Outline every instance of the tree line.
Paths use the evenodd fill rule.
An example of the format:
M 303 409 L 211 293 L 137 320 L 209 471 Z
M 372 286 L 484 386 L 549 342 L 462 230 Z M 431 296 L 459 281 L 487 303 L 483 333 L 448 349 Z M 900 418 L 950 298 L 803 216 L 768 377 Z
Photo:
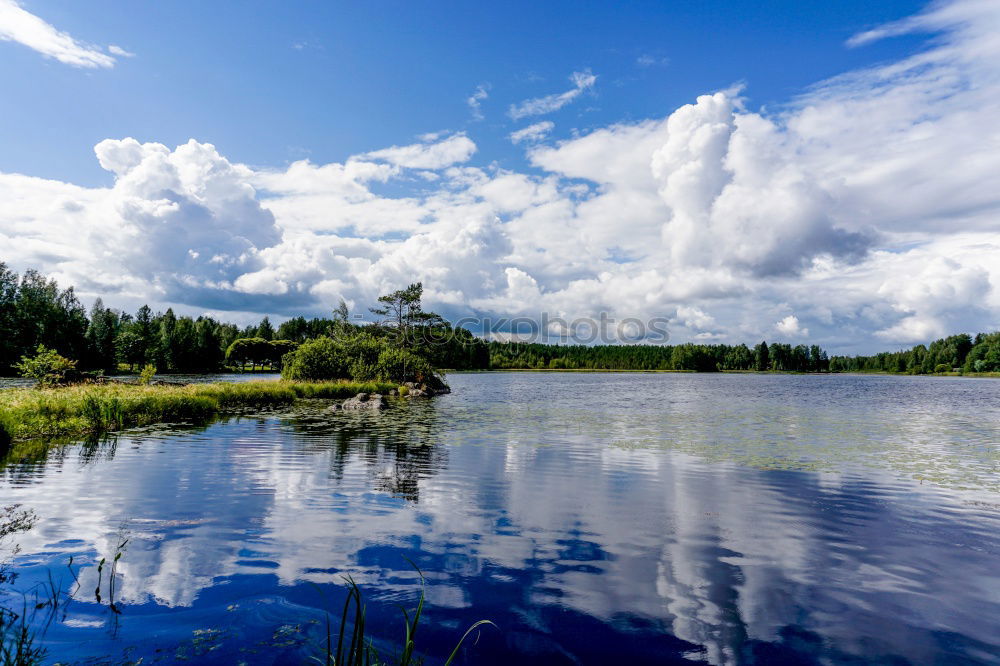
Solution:
M 381 317 L 378 322 L 354 324 L 343 301 L 329 318 L 294 317 L 275 327 L 266 315 L 259 323 L 242 327 L 208 317 L 177 316 L 172 309 L 157 313 L 144 304 L 134 314 L 107 307 L 99 297 L 88 312 L 71 287 L 62 290 L 56 281 L 30 269 L 20 276 L 0 261 L 0 374 L 12 374 L 23 359 L 35 356 L 40 345 L 76 362 L 78 371 L 114 373 L 124 368 L 135 370 L 151 364 L 161 372 L 212 372 L 224 369 L 280 369 L 283 358 L 304 342 L 324 337 L 350 337 L 363 331 L 367 336 L 389 341 L 419 354 L 434 367 L 456 369 L 485 369 L 490 361 L 485 342 L 462 328 L 455 329 L 435 313 L 424 312 L 420 306 L 422 287 L 420 283 L 381 298 L 373 312 Z
M 18 363 L 42 345 L 76 361 L 78 370 L 114 373 L 124 366 L 133 370 L 152 364 L 162 372 L 211 372 L 227 368 L 281 368 L 282 359 L 304 342 L 321 338 L 347 340 L 361 334 L 418 354 L 434 368 L 461 369 L 547 369 L 828 372 L 881 372 L 921 374 L 959 370 L 965 372 L 1000 372 L 1000 333 L 958 334 L 906 350 L 866 356 L 829 356 L 821 347 L 762 342 L 754 346 L 714 344 L 646 345 L 559 345 L 521 342 L 484 341 L 463 328 L 456 328 L 436 314 L 421 308 L 422 285 L 418 283 L 379 298 L 371 313 L 378 317 L 376 322 L 355 323 L 343 301 L 327 318 L 293 317 L 275 327 L 266 315 L 258 324 L 241 327 L 209 317 L 176 316 L 172 309 L 155 313 L 145 304 L 133 314 L 109 308 L 98 298 L 88 312 L 70 287 L 62 290 L 56 282 L 31 269 L 19 276 L 0 261 L 0 374 L 10 374 Z
M 824 372 L 829 370 L 829 359 L 827 353 L 815 344 L 811 346 L 761 342 L 752 349 L 745 344 L 735 345 L 714 344 L 710 345 L 687 344 L 673 345 L 557 345 L 535 343 L 490 341 L 489 346 L 490 366 L 495 369 L 571 369 L 648 371 L 657 370 L 692 371 L 701 372 L 738 371 Z
M 958 334 L 939 339 L 927 346 L 920 344 L 909 349 L 895 352 L 885 352 L 869 356 L 835 356 L 830 359 L 831 370 L 838 372 L 878 372 L 912 374 L 925 374 L 949 372 L 1000 372 L 1000 332 L 978 334 L 973 337 L 967 334 Z

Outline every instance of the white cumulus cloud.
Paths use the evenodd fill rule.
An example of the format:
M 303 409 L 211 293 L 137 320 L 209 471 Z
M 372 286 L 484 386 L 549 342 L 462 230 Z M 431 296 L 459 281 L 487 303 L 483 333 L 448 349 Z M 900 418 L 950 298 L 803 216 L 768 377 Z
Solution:
M 776 329 L 782 336 L 793 338 L 807 337 L 809 334 L 809 329 L 801 326 L 798 318 L 794 315 L 788 315 L 774 325 Z
M 91 188 L 10 173 L 0 175 L 0 246 L 12 268 L 38 267 L 86 295 L 125 296 L 201 309 L 280 315 L 327 311 L 340 297 L 362 309 L 380 294 L 422 279 L 430 306 L 454 318 L 468 314 L 576 317 L 667 318 L 675 343 L 698 338 L 734 342 L 779 338 L 820 344 L 832 351 L 866 351 L 950 333 L 1000 328 L 1000 115 L 1000 4 L 959 0 L 933 6 L 913 24 L 937 34 L 923 52 L 820 82 L 784 106 L 766 112 L 747 108 L 739 90 L 708 93 L 650 120 L 608 125 L 560 142 L 527 143 L 552 128 L 541 123 L 521 137 L 532 169 L 523 171 L 471 164 L 477 145 L 464 134 L 434 133 L 409 146 L 393 146 L 324 165 L 302 160 L 281 168 L 253 168 L 230 161 L 209 144 L 193 141 L 175 148 L 123 138 L 98 143 L 96 158 L 116 179 L 110 188 Z M 594 85 L 581 78 L 577 92 Z

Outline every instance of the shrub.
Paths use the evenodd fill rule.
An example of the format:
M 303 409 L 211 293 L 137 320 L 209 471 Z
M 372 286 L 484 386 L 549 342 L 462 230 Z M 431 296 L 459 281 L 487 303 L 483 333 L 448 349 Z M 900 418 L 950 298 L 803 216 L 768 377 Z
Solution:
M 399 383 L 408 382 L 424 382 L 433 375 L 432 367 L 425 359 L 405 350 L 394 348 L 384 348 L 378 355 L 375 370 L 377 380 Z
M 60 355 L 53 349 L 49 349 L 40 344 L 37 348 L 35 357 L 22 356 L 20 363 L 13 365 L 23 376 L 37 380 L 40 386 L 50 386 L 64 383 L 75 371 L 77 362 L 66 358 Z
M 157 371 L 156 365 L 150 364 L 146 364 L 141 371 L 138 378 L 138 384 L 143 385 L 149 385 Z
M 344 342 L 344 350 L 347 357 L 351 359 L 349 370 L 351 378 L 356 381 L 374 381 L 379 379 L 378 363 L 380 355 L 387 347 L 386 342 L 367 336 L 357 336 Z
M 356 382 L 390 382 L 398 384 L 405 382 L 425 383 L 437 390 L 445 385 L 436 375 L 429 361 L 413 352 L 393 346 L 385 340 L 362 334 L 350 338 L 335 340 L 325 337 L 304 342 L 297 351 L 284 355 L 282 375 L 285 379 L 313 381 L 337 379 L 350 379 Z
M 327 337 L 320 337 L 303 343 L 295 352 L 287 353 L 283 358 L 282 376 L 286 379 L 314 381 L 318 380 L 346 378 L 350 376 L 349 363 L 342 346 Z
M 936 373 L 946 373 L 951 371 L 951 367 L 947 364 L 942 363 L 935 366 L 934 371 Z

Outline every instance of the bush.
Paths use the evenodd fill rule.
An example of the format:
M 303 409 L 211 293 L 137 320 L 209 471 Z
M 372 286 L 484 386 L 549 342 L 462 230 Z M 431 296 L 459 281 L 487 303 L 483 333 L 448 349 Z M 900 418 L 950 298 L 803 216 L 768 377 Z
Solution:
M 351 378 L 356 381 L 375 381 L 379 379 L 378 363 L 381 353 L 388 348 L 387 342 L 367 336 L 357 336 L 344 342 L 344 351 L 347 357 L 351 359 L 349 370 Z
M 385 348 L 379 354 L 375 368 L 376 378 L 381 381 L 386 381 L 398 383 L 409 382 L 421 383 L 427 381 L 433 374 L 431 366 L 425 359 L 405 350 L 394 348 Z
M 320 337 L 303 343 L 296 351 L 286 354 L 283 358 L 282 376 L 286 379 L 314 381 L 318 380 L 346 378 L 350 376 L 349 362 L 342 346 L 327 337 Z
M 936 373 L 946 373 L 951 371 L 951 367 L 947 364 L 942 363 L 935 366 L 934 371 Z
M 77 362 L 66 358 L 58 354 L 55 350 L 47 348 L 40 344 L 37 348 L 35 357 L 23 356 L 20 363 L 13 365 L 23 376 L 37 380 L 40 386 L 51 386 L 63 383 L 74 374 Z
M 137 383 L 141 385 L 149 385 L 157 371 L 157 367 L 152 364 L 146 364 L 141 371 L 138 378 Z
M 392 346 L 387 341 L 366 335 L 359 335 L 343 340 L 334 340 L 324 337 L 305 342 L 296 351 L 284 355 L 282 374 L 285 379 L 313 381 L 337 379 L 350 379 L 357 382 L 388 382 L 399 383 L 408 382 L 425 383 L 434 388 L 442 388 L 444 384 L 435 374 L 433 368 L 426 359 L 410 351 Z

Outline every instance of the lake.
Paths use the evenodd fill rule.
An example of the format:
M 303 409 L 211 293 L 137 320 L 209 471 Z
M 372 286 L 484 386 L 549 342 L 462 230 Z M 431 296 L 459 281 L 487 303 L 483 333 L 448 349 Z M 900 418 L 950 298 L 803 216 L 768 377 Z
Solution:
M 30 450 L 0 468 L 0 504 L 20 503 L 38 513 L 37 526 L 21 535 L 5 603 L 19 609 L 52 582 L 73 594 L 56 609 L 32 614 L 51 661 L 230 663 L 298 663 L 322 654 L 327 610 L 338 619 L 346 592 L 342 575 L 357 580 L 368 603 L 368 626 L 381 652 L 397 650 L 404 631 L 400 605 L 415 606 L 421 584 L 411 560 L 425 575 L 427 606 L 416 644 L 434 663 L 447 655 L 468 624 L 480 619 L 494 620 L 462 654 L 467 664 L 1000 664 L 1000 381 L 928 377 L 499 372 L 449 375 L 453 394 L 405 403 L 383 413 L 331 413 L 322 402 L 305 402 L 280 412 L 223 419 L 201 427 L 178 425 L 135 430 L 98 441 Z M 113 561 L 118 538 L 129 540 L 117 567 L 112 608 L 106 563 L 97 600 L 99 560 Z

